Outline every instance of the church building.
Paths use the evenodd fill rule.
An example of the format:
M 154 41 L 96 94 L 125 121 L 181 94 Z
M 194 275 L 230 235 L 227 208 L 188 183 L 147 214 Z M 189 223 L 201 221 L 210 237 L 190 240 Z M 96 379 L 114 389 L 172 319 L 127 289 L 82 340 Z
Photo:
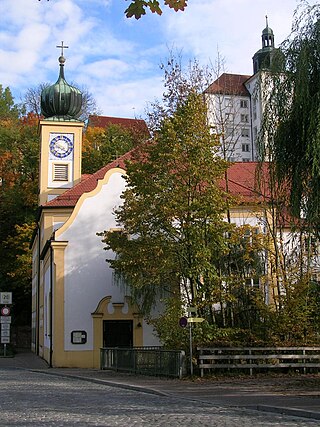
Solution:
M 125 160 L 131 157 L 129 152 L 90 175 L 81 175 L 81 152 L 84 123 L 77 119 L 81 106 L 81 92 L 67 83 L 64 76 L 65 59 L 62 52 L 60 59 L 60 75 L 55 84 L 43 90 L 41 100 L 43 118 L 40 122 L 40 157 L 39 210 L 36 229 L 32 242 L 33 265 L 32 286 L 32 350 L 48 362 L 49 366 L 60 367 L 100 368 L 100 348 L 105 347 L 157 346 L 161 344 L 152 327 L 142 316 L 138 309 L 132 302 L 124 284 L 120 287 L 106 259 L 115 255 L 106 251 L 98 233 L 107 230 L 117 230 L 113 211 L 121 202 L 121 195 L 125 187 Z M 266 211 L 264 203 L 267 196 L 257 192 L 255 185 L 256 162 L 233 164 L 228 171 L 228 190 L 241 200 L 230 212 L 231 221 L 239 225 L 249 224 L 264 233 Z M 116 123 L 118 119 L 94 117 L 92 124 L 108 121 Z M 243 87 L 239 100 L 251 102 L 247 90 Z M 134 124 L 134 119 L 121 119 L 121 123 Z M 244 102 L 239 107 L 249 111 L 249 105 Z M 268 302 L 268 289 L 265 289 L 265 301 Z M 250 129 L 249 122 L 240 129 Z M 238 85 L 244 84 L 241 78 Z
M 84 123 L 76 119 L 81 107 L 81 93 L 67 83 L 64 77 L 64 66 L 65 58 L 61 55 L 59 59 L 60 65 L 60 74 L 57 82 L 42 92 L 41 106 L 45 118 L 40 121 L 41 139 L 40 156 L 39 211 L 37 222 L 37 229 L 32 243 L 33 259 L 32 298 L 32 349 L 52 366 L 99 368 L 100 348 L 104 346 L 143 346 L 159 345 L 158 339 L 154 336 L 152 328 L 142 319 L 136 307 L 131 304 L 129 295 L 121 288 L 115 284 L 113 273 L 106 262 L 107 254 L 97 233 L 107 229 L 115 229 L 116 225 L 113 213 L 114 208 L 120 203 L 120 196 L 124 188 L 124 156 L 91 175 L 81 176 L 81 148 Z

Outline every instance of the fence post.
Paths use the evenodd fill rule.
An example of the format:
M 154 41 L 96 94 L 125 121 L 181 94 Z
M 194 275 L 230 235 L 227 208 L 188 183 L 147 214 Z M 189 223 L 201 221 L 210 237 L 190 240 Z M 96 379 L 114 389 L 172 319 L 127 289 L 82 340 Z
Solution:
M 250 368 L 250 376 L 254 375 L 253 374 L 253 370 L 254 369 Z M 253 350 L 249 349 L 249 355 L 252 356 L 252 351 Z M 252 360 L 250 356 L 249 362 L 250 366 L 252 364 Z

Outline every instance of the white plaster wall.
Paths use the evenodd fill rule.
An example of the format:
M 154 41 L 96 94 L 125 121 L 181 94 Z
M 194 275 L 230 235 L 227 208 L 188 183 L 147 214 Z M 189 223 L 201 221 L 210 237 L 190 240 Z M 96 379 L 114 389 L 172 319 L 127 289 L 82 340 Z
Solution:
M 95 233 L 117 227 L 113 213 L 114 209 L 120 202 L 120 196 L 126 186 L 121 172 L 111 174 L 109 181 L 103 185 L 99 193 L 85 199 L 71 225 L 56 240 L 68 241 L 65 253 L 65 350 L 91 350 L 93 346 L 92 312 L 94 312 L 100 299 L 111 294 L 113 302 L 123 302 L 124 296 L 119 287 L 113 285 L 112 272 L 105 259 L 113 255 L 104 250 L 104 245 L 101 241 L 101 237 Z M 71 344 L 71 334 L 72 330 L 85 330 L 87 334 L 87 343 L 82 345 Z

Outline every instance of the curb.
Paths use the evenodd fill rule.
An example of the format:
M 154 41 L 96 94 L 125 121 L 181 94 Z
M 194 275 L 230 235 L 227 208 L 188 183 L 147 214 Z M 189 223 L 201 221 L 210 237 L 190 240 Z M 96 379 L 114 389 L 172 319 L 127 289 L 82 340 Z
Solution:
M 170 396 L 169 394 L 150 388 L 135 385 L 119 383 L 113 381 L 103 380 L 95 378 L 88 377 L 76 375 L 59 373 L 33 369 L 26 369 L 31 372 L 42 373 L 48 375 L 56 376 L 66 378 L 76 379 L 94 383 L 99 384 L 130 390 L 132 390 L 144 393 L 156 395 L 166 397 Z
M 320 420 L 320 413 L 305 410 L 301 409 L 291 408 L 280 407 L 276 407 L 264 405 L 258 405 L 255 407 L 258 411 L 265 412 L 272 412 L 287 415 L 293 416 L 301 418 L 315 419 Z

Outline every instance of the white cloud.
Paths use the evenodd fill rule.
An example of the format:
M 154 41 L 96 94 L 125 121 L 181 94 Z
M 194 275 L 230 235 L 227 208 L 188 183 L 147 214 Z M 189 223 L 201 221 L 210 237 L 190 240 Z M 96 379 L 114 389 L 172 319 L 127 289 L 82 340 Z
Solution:
M 160 97 L 162 93 L 163 89 L 161 78 L 152 78 L 114 84 L 94 84 L 91 88 L 98 105 L 103 111 L 105 115 L 120 117 L 127 117 L 131 118 L 143 116 L 146 108 L 147 103 L 146 100 L 152 101 L 156 97 Z
M 124 73 L 128 72 L 130 66 L 126 62 L 118 60 L 109 59 L 107 60 L 103 60 L 94 62 L 89 64 L 85 66 L 81 69 L 81 74 L 83 74 L 89 82 L 92 82 L 92 79 L 103 79 L 107 82 L 111 77 L 114 81 L 120 79 Z M 82 77 L 79 75 L 79 79 Z
M 276 43 L 280 43 L 290 32 L 293 12 L 297 4 L 296 0 L 270 0 L 266 2 L 262 0 L 195 0 L 190 2 L 185 12 L 175 16 L 171 15 L 166 19 L 168 39 L 172 39 L 177 46 L 183 48 L 184 51 L 197 57 L 203 62 L 208 62 L 209 58 L 214 61 L 218 50 L 226 59 L 226 65 L 230 72 L 239 73 L 252 73 L 251 59 L 254 53 L 261 48 L 261 33 L 265 25 L 265 15 L 269 14 L 269 25 L 275 32 Z
M 159 64 L 167 58 L 169 53 L 167 46 L 182 49 L 183 57 L 197 57 L 203 65 L 215 60 L 217 49 L 226 60 L 226 71 L 237 73 L 252 73 L 252 56 L 261 46 L 261 32 L 265 25 L 265 14 L 269 14 L 269 23 L 275 34 L 277 44 L 290 32 L 293 9 L 299 4 L 297 0 L 231 0 L 190 0 L 186 12 L 176 13 L 165 7 L 164 14 L 160 17 L 150 14 L 138 21 L 124 18 L 124 10 L 127 6 L 125 0 L 26 0 L 0 0 L 1 27 L 0 32 L 0 84 L 10 87 L 17 98 L 29 87 L 33 87 L 43 82 L 56 82 L 59 72 L 58 56 L 61 52 L 55 48 L 63 41 L 69 48 L 65 50 L 66 63 L 65 72 L 67 81 L 86 86 L 106 114 L 127 115 L 142 114 L 146 101 L 151 101 L 162 92 Z

